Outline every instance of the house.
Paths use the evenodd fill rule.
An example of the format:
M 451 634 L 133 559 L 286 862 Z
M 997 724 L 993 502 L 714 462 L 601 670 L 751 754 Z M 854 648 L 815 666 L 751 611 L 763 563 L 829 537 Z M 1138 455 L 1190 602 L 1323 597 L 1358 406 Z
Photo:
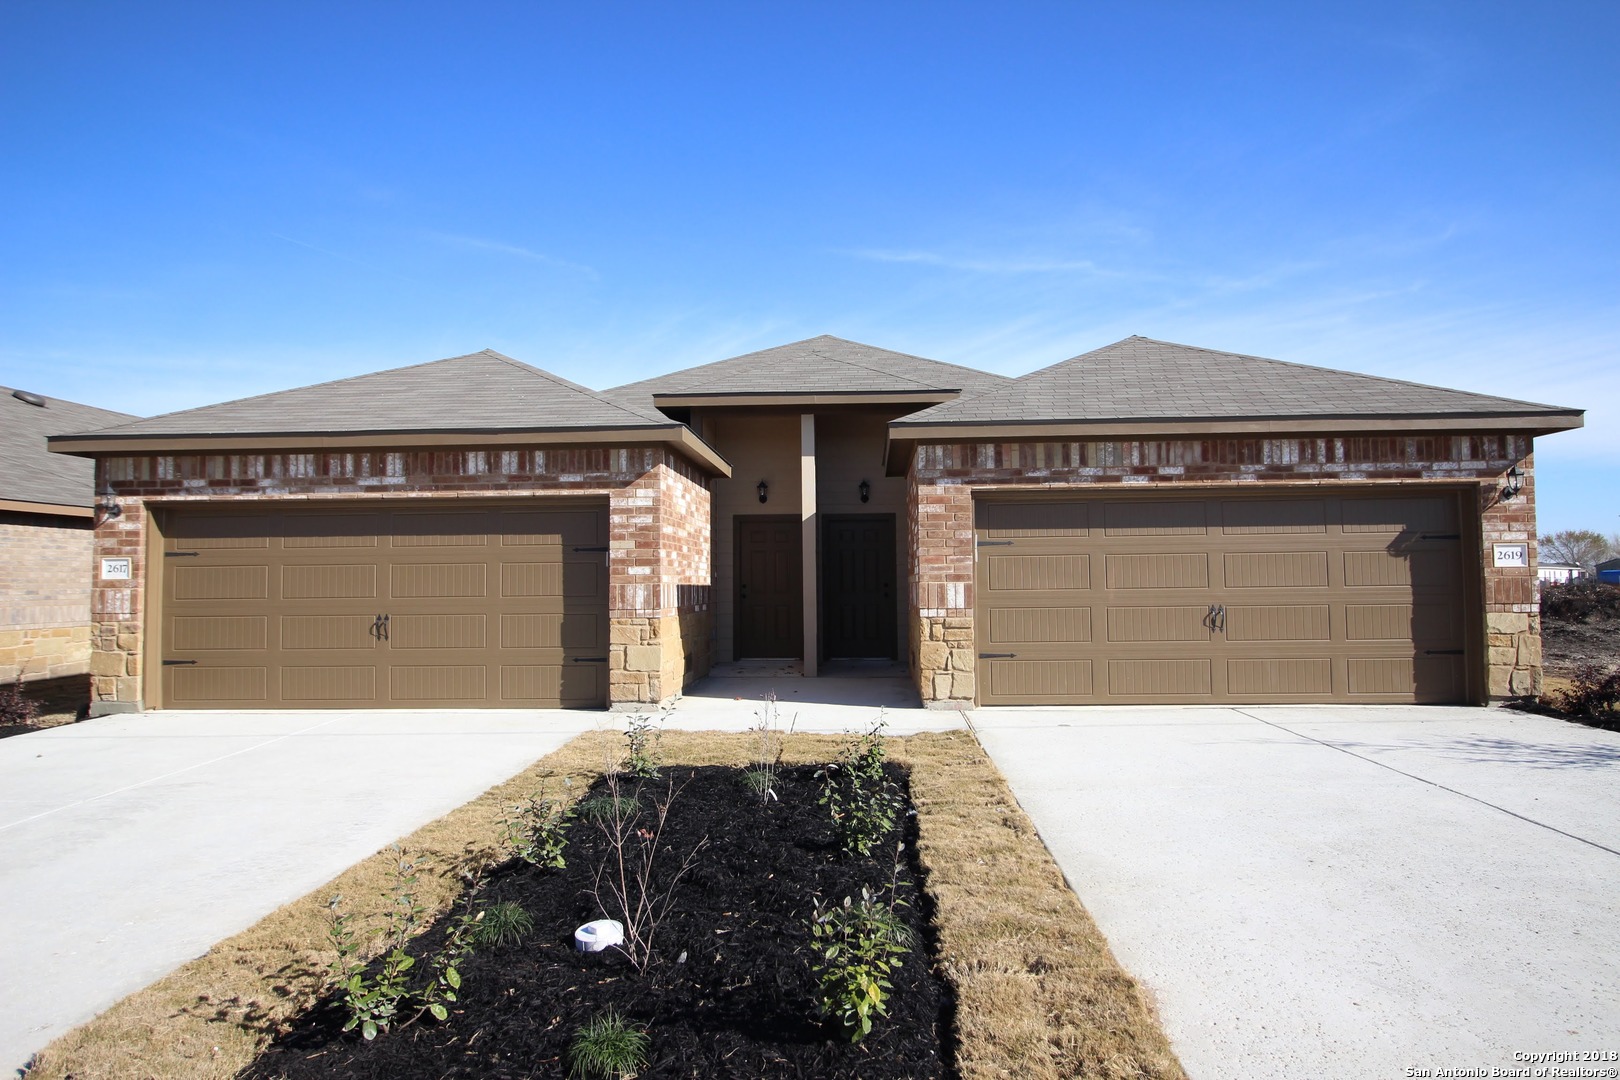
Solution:
M 788 659 L 813 678 L 827 660 L 888 657 L 905 664 L 928 706 L 1162 702 L 1471 702 L 1534 692 L 1540 684 L 1539 619 L 1529 541 L 1535 536 L 1533 438 L 1582 425 L 1579 411 L 1133 337 L 1016 379 L 821 336 L 598 392 L 489 351 L 53 438 L 53 451 L 93 458 L 112 511 L 96 531 L 99 556 L 128 561 L 129 576 L 96 582 L 97 712 L 160 707 L 609 706 L 627 709 L 668 699 L 720 660 Z
M 1594 568 L 1599 581 L 1620 584 L 1620 558 L 1614 558 L 1596 564 Z
M 1537 566 L 1537 573 L 1538 581 L 1542 584 L 1565 584 L 1586 576 L 1585 569 L 1575 564 L 1539 562 Z
M 7 387 L 0 387 L 0 685 L 86 675 L 90 664 L 90 608 L 94 466 L 91 462 L 48 453 L 46 439 L 50 435 L 125 422 L 134 417 Z

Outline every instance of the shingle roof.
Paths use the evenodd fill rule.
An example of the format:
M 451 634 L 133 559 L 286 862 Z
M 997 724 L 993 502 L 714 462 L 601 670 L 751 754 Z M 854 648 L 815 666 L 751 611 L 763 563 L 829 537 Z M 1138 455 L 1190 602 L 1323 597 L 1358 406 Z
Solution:
M 893 428 L 931 425 L 1130 421 L 1189 421 L 1235 419 L 1398 417 L 1579 415 L 1577 410 L 1166 342 L 1135 336 L 1037 371 L 1000 386 L 977 391 L 895 421 Z
M 14 396 L 14 387 L 0 387 L 0 500 L 81 507 L 93 506 L 94 462 L 48 453 L 47 436 L 136 419 L 126 414 L 39 395 L 45 402 L 43 407 L 30 404 Z
M 105 438 L 169 436 L 348 434 L 395 432 L 462 432 L 677 427 L 672 421 L 648 408 L 610 401 L 594 391 L 490 350 L 172 413 L 84 434 Z
M 617 401 L 649 401 L 652 395 L 854 394 L 956 391 L 1007 383 L 1004 376 L 883 349 L 828 335 L 824 335 L 627 384 L 604 392 Z

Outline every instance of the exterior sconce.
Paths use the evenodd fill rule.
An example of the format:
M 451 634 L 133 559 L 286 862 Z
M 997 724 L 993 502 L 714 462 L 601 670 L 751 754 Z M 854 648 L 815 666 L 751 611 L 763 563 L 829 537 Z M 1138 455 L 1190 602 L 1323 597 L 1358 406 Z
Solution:
M 871 490 L 871 485 L 867 480 L 863 479 L 858 486 L 860 500 L 863 504 L 869 502 Z
M 109 480 L 103 479 L 102 489 L 96 493 L 95 511 L 97 524 L 120 517 L 122 513 L 121 505 L 117 501 L 115 493 L 112 488 Z
M 766 481 L 762 479 L 757 486 L 759 502 L 763 504 L 767 502 L 768 494 L 768 485 Z
M 1500 499 L 1504 502 L 1512 500 L 1521 493 L 1523 485 L 1523 477 L 1516 465 L 1508 471 L 1500 491 Z

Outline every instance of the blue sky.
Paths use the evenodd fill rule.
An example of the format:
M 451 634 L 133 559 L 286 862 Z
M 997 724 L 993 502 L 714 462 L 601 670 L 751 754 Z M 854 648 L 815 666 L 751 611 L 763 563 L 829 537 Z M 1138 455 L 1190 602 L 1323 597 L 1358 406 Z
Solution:
M 0 382 L 130 412 L 159 412 L 492 347 L 597 388 L 822 333 L 1016 375 L 1133 334 L 1586 408 L 1588 427 L 1538 444 L 1541 526 L 1620 530 L 1620 396 L 1614 390 L 1620 326 L 1620 3 L 645 4 L 126 4 L 7 0 L 0 20 Z

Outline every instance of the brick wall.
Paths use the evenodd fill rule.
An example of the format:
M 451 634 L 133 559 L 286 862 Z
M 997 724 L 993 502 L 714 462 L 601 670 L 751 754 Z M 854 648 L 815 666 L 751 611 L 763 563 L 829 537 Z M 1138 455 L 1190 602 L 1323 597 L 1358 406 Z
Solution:
M 1190 490 L 1219 485 L 1235 490 L 1351 484 L 1469 484 L 1477 487 L 1482 545 L 1478 561 L 1486 621 L 1488 693 L 1493 697 L 1538 693 L 1541 679 L 1539 614 L 1535 588 L 1535 527 L 1532 440 L 1526 435 L 1484 435 L 1395 437 L 1245 438 L 1195 440 L 922 444 L 916 448 L 908 481 L 909 592 L 912 671 L 924 702 L 933 707 L 967 707 L 974 700 L 974 491 L 1065 490 L 1077 492 L 1145 486 L 1163 490 Z M 1499 570 L 1492 565 L 1492 542 L 1529 543 L 1530 566 Z M 1523 475 L 1523 493 L 1507 504 L 1496 498 L 1508 470 L 1516 465 Z
M 90 585 L 93 540 L 90 519 L 0 512 L 0 684 L 84 674 L 89 668 Z
M 133 575 L 130 581 L 95 582 L 91 595 L 93 712 L 138 708 L 143 704 L 143 633 L 147 503 L 239 500 L 303 503 L 340 499 L 412 498 L 437 499 L 556 494 L 605 497 L 609 508 L 610 703 L 616 707 L 661 701 L 679 692 L 684 680 L 707 672 L 710 610 L 708 566 L 709 494 L 704 476 L 665 448 L 495 449 L 397 452 L 382 451 L 108 457 L 98 462 L 97 484 L 109 483 L 123 513 L 96 528 L 95 555 L 130 557 Z

